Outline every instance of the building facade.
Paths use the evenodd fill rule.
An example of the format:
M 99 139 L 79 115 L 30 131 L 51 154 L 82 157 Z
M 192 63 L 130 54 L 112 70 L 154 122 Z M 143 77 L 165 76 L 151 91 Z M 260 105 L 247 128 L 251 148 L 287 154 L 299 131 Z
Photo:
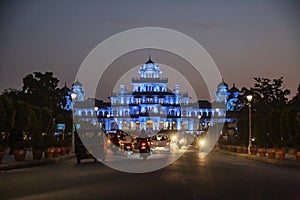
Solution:
M 239 91 L 234 85 L 230 90 L 227 85 L 223 80 L 217 87 L 216 96 L 216 100 L 212 103 L 205 100 L 200 100 L 196 102 L 189 102 L 190 98 L 187 93 L 181 92 L 179 85 L 175 85 L 173 91 L 168 88 L 168 77 L 161 77 L 162 73 L 159 66 L 150 59 L 145 64 L 141 66 L 138 72 L 140 76 L 132 78 L 132 87 L 131 92 L 127 90 L 124 85 L 120 85 L 120 91 L 111 93 L 110 102 L 105 102 L 93 99 L 84 99 L 84 89 L 82 84 L 77 80 L 72 86 L 72 92 L 76 94 L 74 101 L 76 108 L 74 108 L 74 115 L 86 121 L 97 120 L 92 122 L 99 123 L 105 130 L 120 129 L 127 131 L 139 131 L 143 130 L 156 132 L 162 130 L 203 131 L 217 123 L 235 123 L 237 119 L 230 117 L 226 117 L 226 112 L 233 112 L 239 110 L 241 105 L 238 100 Z

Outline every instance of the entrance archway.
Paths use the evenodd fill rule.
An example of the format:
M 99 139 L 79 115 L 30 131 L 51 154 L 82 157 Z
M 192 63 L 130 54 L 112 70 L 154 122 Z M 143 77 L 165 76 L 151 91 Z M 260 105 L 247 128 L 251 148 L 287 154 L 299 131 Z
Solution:
M 153 130 L 153 121 L 151 120 L 147 120 L 146 123 L 146 130 Z
M 137 120 L 135 124 L 136 126 L 136 130 L 139 131 L 140 129 L 140 122 L 138 121 Z

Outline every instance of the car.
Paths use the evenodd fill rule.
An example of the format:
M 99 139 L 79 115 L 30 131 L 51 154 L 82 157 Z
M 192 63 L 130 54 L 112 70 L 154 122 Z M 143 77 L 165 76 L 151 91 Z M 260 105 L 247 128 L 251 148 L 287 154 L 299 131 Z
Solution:
M 141 143 L 142 138 L 138 137 L 133 137 L 133 148 L 136 150 L 138 150 L 140 146 L 140 141 Z M 146 139 L 149 145 L 150 145 L 151 141 L 152 141 L 151 138 L 152 137 L 146 137 Z
M 120 150 L 126 150 L 124 149 L 124 145 L 126 142 L 126 138 L 130 137 L 132 138 L 129 134 L 121 130 L 111 130 L 113 131 L 108 131 L 107 130 L 106 135 L 108 139 L 108 149 L 109 149 L 114 152 L 112 153 L 116 153 Z
M 159 134 L 152 136 L 150 144 L 150 147 L 151 151 L 163 151 L 170 152 L 170 145 L 171 139 L 170 141 L 169 135 L 160 133 Z

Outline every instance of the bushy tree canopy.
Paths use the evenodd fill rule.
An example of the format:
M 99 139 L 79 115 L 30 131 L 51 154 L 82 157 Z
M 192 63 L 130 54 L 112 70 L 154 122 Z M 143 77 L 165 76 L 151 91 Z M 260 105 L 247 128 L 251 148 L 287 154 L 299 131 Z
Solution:
M 255 85 L 249 88 L 242 88 L 241 93 L 241 100 L 244 104 L 244 108 L 242 111 L 240 129 L 245 131 L 249 129 L 247 122 L 248 116 L 248 104 L 246 96 L 250 94 L 253 95 L 252 106 L 252 135 L 258 139 L 256 144 L 263 146 L 275 146 L 279 147 L 284 145 L 297 146 L 294 142 L 297 134 L 296 128 L 293 125 L 299 109 L 299 102 L 291 104 L 288 100 L 288 95 L 290 94 L 290 90 L 284 88 L 283 79 L 282 77 L 273 80 L 266 78 L 255 77 Z M 298 98 L 297 96 L 291 101 L 296 102 Z

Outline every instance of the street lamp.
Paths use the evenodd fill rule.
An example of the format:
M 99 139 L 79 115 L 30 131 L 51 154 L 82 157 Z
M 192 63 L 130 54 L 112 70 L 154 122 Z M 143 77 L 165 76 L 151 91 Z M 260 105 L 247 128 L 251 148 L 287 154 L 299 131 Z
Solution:
M 218 124 L 218 119 L 216 119 L 216 124 L 217 132 L 219 135 Z M 216 108 L 215 110 L 217 114 L 217 118 L 219 115 L 219 108 Z
M 219 116 L 219 113 L 220 109 L 218 108 L 214 109 L 216 110 L 217 116 Z
M 99 108 L 96 106 L 94 108 L 96 120 L 96 125 L 98 125 L 98 121 L 97 112 Z
M 71 96 L 73 102 L 74 104 L 74 100 L 77 98 L 77 94 L 76 93 L 72 93 Z
M 72 93 L 71 95 L 72 101 L 72 107 L 73 111 L 72 115 L 73 123 L 74 130 L 72 130 L 72 148 L 71 150 L 73 154 L 75 151 L 75 142 L 74 131 L 76 131 L 76 126 L 74 118 L 74 113 L 75 115 L 74 111 L 74 107 L 75 99 L 77 98 L 77 94 L 76 93 Z
M 198 131 L 199 130 L 200 130 L 201 123 L 200 118 L 201 120 L 201 115 L 198 115 L 197 117 L 199 121 Z
M 248 154 L 251 154 L 250 149 L 252 145 L 251 134 L 252 134 L 251 131 L 251 103 L 253 96 L 251 95 L 247 95 L 248 104 L 249 110 L 249 135 L 248 150 Z

